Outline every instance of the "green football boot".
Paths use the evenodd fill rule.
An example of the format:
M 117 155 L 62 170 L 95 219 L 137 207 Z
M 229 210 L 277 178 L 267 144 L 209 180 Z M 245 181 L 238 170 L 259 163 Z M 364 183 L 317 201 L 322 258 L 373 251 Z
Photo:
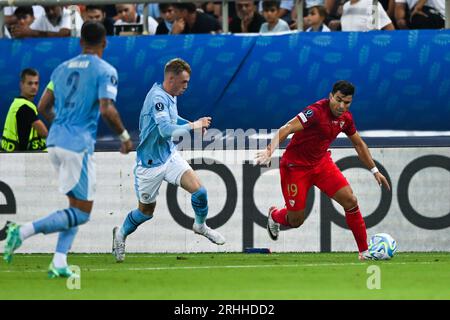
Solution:
M 75 278 L 79 278 L 79 275 L 71 271 L 69 267 L 67 266 L 62 268 L 58 268 L 54 267 L 53 263 L 50 263 L 48 270 L 48 277 L 51 279 L 57 278 L 59 277 L 64 278 L 68 278 L 72 277 Z
M 7 228 L 7 234 L 5 246 L 4 251 L 3 258 L 7 263 L 11 263 L 14 251 L 20 247 L 22 243 L 22 241 L 20 238 L 20 227 L 18 224 L 14 223 L 10 223 Z

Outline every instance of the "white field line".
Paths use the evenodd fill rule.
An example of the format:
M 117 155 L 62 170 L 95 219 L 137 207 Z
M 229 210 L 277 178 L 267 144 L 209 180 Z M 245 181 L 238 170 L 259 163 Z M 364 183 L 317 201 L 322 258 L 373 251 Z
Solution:
M 150 267 L 132 268 L 134 267 L 126 268 L 90 268 L 83 272 L 102 272 L 106 271 L 110 272 L 127 271 L 155 271 L 178 270 L 222 269 L 237 269 L 252 268 L 256 269 L 263 268 L 280 268 L 278 267 L 289 268 L 314 267 L 338 267 L 353 266 L 355 265 L 364 267 L 372 262 L 368 261 L 366 262 L 344 263 L 334 263 L 312 264 L 290 264 L 252 265 L 244 265 L 202 266 L 169 267 Z M 46 271 L 44 268 L 39 270 L 0 270 L 0 273 L 34 273 L 38 272 L 40 273 Z M 433 262 L 390 262 L 386 265 L 403 265 L 422 264 L 426 265 L 431 264 L 436 264 Z
M 194 253 L 184 252 L 182 253 L 127 253 L 126 258 L 168 258 L 185 257 L 189 259 L 196 258 L 203 258 L 208 255 L 225 255 L 229 254 L 234 255 L 229 258 L 234 258 L 240 254 L 245 255 L 241 252 L 210 252 Z M 280 254 L 276 253 L 264 254 L 249 254 L 253 256 L 270 257 L 292 257 L 294 256 L 298 258 L 302 256 L 302 254 L 308 254 L 313 252 L 301 252 L 297 253 L 288 253 Z M 69 256 L 80 258 L 92 258 L 101 257 L 107 255 L 111 255 L 111 253 L 101 253 L 79 254 L 74 254 L 70 253 Z M 20 258 L 29 258 L 44 257 L 53 256 L 53 253 L 41 253 L 37 254 L 19 253 Z M 450 252 L 428 252 L 434 258 L 438 256 L 449 256 Z M 396 254 L 402 257 L 415 257 L 415 252 L 405 253 Z M 352 252 L 341 252 L 345 255 Z M 318 255 L 323 254 L 320 252 L 314 252 Z M 339 252 L 334 253 L 337 255 L 342 254 Z M 356 258 L 358 253 L 354 253 Z M 0 255 L 2 254 L 0 251 Z

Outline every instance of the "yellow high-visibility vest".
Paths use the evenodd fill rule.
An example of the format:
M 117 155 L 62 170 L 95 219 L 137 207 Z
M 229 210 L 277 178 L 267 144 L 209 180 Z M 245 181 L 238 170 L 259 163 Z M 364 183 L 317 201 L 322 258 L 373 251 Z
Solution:
M 17 149 L 19 144 L 19 140 L 17 128 L 17 122 L 16 115 L 20 107 L 24 105 L 28 106 L 34 111 L 37 116 L 38 112 L 37 108 L 34 103 L 24 98 L 20 97 L 15 99 L 11 105 L 6 118 L 5 123 L 3 134 L 1 142 L 1 150 L 8 152 L 13 152 Z M 35 129 L 31 127 L 29 138 L 27 146 L 27 150 L 46 150 L 46 143 L 45 138 L 40 137 Z

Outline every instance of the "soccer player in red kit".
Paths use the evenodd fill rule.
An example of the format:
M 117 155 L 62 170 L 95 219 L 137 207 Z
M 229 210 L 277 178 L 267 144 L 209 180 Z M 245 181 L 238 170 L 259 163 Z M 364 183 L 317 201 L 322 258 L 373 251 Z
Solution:
M 322 99 L 309 106 L 279 129 L 265 150 L 257 153 L 256 164 L 269 165 L 272 153 L 289 135 L 294 134 L 281 158 L 280 165 L 281 186 L 286 207 L 279 209 L 273 206 L 269 208 L 267 230 L 272 240 L 277 240 L 281 225 L 296 228 L 302 225 L 305 219 L 306 196 L 310 187 L 315 185 L 328 196 L 336 201 L 344 208 L 346 221 L 354 236 L 359 250 L 359 259 L 364 260 L 373 258 L 368 252 L 367 236 L 365 223 L 359 209 L 357 200 L 348 182 L 331 158 L 328 148 L 340 133 L 344 132 L 352 143 L 360 159 L 373 174 L 379 185 L 383 185 L 390 191 L 388 180 L 378 171 L 367 146 L 356 130 L 352 115 L 349 111 L 355 89 L 350 82 L 342 80 L 335 83 L 328 99 Z

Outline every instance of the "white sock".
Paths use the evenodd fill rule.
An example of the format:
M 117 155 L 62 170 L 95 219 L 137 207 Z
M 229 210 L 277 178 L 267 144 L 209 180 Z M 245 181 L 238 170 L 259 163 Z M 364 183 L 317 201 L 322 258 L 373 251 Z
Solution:
M 67 255 L 62 253 L 56 252 L 55 253 L 53 259 L 53 264 L 55 268 L 62 268 L 67 267 Z
M 204 230 L 206 227 L 206 223 L 202 223 L 202 224 L 195 223 L 196 227 L 197 225 L 198 230 Z
M 35 232 L 33 224 L 30 222 L 31 223 L 27 223 L 21 226 L 19 230 L 20 238 L 22 241 L 26 239 L 35 234 Z

